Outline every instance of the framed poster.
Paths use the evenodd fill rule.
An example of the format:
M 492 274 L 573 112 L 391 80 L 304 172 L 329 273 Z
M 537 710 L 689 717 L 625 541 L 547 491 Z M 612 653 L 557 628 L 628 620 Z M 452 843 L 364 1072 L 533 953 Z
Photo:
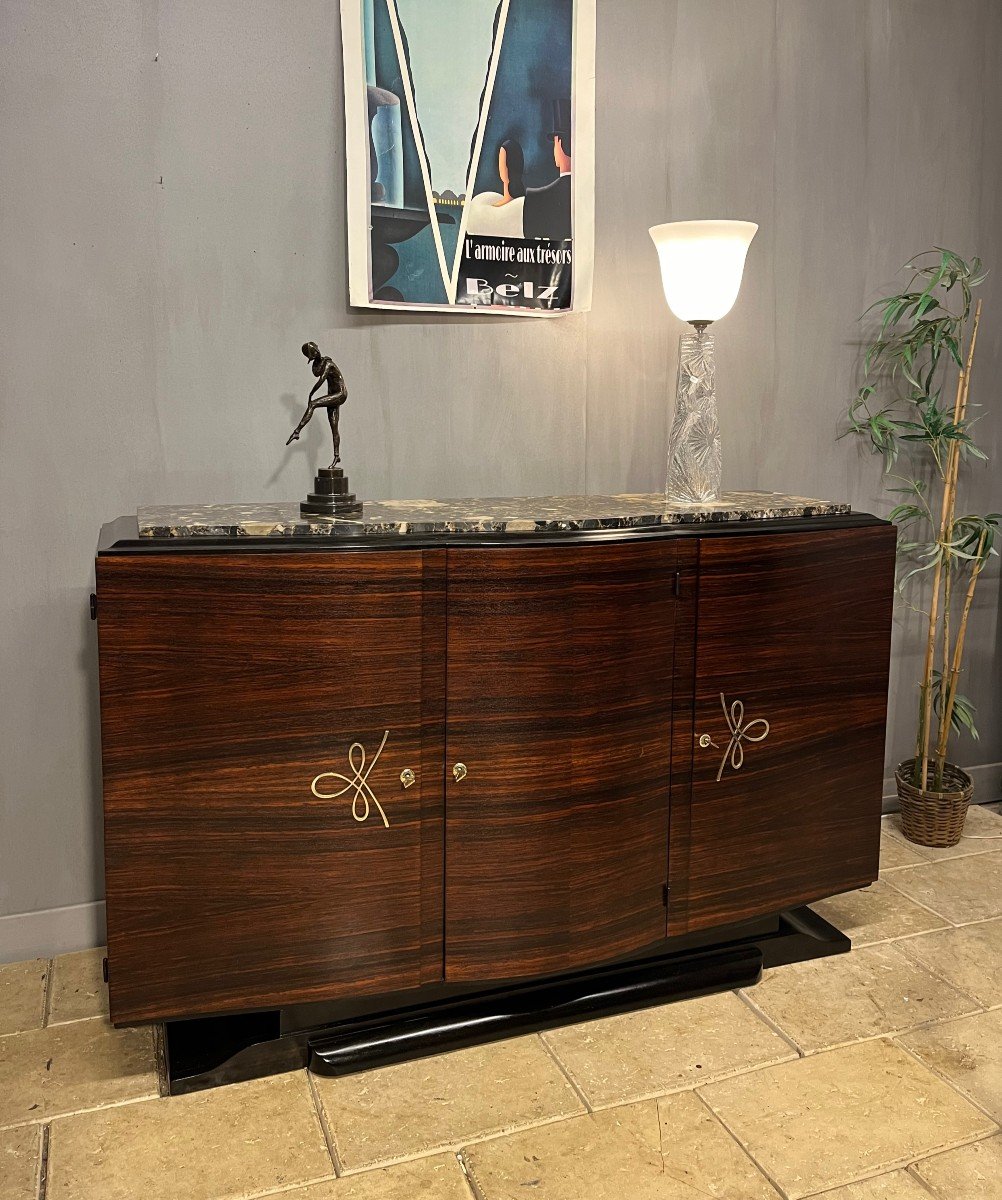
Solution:
M 590 308 L 594 233 L 594 108 L 595 0 L 341 0 L 345 89 L 350 304 L 385 309 L 547 316 Z

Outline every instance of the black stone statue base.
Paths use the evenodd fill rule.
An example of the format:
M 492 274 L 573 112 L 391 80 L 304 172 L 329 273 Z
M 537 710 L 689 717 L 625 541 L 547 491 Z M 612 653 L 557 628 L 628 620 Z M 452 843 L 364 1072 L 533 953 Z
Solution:
M 301 516 L 347 516 L 361 514 L 363 506 L 353 493 L 349 492 L 349 481 L 342 468 L 320 468 L 315 477 L 314 489 L 300 505 Z

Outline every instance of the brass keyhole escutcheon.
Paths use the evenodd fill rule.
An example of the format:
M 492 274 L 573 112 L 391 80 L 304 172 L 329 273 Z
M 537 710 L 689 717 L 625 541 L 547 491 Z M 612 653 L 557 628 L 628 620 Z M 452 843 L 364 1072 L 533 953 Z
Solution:
M 461 762 L 457 762 L 453 768 L 453 775 L 456 782 L 462 781 L 468 775 L 468 770 L 465 764 Z
M 714 746 L 716 748 L 711 736 L 708 734 L 704 734 L 699 737 L 698 742 L 699 746 L 704 749 Z
M 409 768 L 405 768 L 400 775 L 400 780 L 405 790 L 416 782 L 416 776 L 413 770 Z

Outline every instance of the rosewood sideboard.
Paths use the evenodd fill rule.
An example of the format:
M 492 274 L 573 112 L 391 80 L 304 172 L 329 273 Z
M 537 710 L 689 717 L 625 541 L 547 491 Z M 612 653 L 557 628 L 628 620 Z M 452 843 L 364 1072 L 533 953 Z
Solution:
M 848 949 L 849 941 L 804 905 L 873 882 L 877 873 L 895 535 L 889 523 L 819 501 L 749 493 L 695 510 L 667 511 L 655 496 L 372 505 L 357 519 L 308 525 L 293 506 L 145 510 L 104 527 L 97 557 L 96 613 L 99 635 L 110 1007 L 115 1024 L 158 1023 L 172 1090 L 181 1091 L 301 1064 L 335 1072 L 757 981 L 764 967 Z

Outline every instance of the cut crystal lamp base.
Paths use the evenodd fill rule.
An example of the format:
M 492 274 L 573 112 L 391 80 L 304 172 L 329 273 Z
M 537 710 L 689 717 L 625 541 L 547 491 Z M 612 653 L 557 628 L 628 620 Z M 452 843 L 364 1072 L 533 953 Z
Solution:
M 697 504 L 716 500 L 720 494 L 721 474 L 721 449 L 715 390 L 714 337 L 704 329 L 681 335 L 676 404 L 669 443 L 666 488 L 666 500 L 671 504 Z

